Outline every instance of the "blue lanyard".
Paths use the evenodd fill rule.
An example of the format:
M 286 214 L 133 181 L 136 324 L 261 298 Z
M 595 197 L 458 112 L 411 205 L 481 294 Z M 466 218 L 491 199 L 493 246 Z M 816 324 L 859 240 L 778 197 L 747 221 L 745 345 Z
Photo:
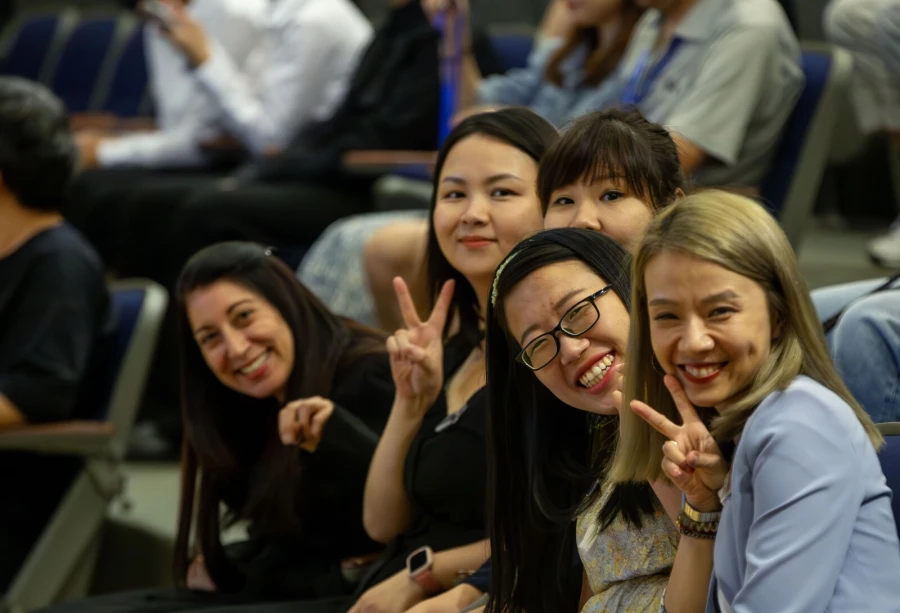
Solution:
M 670 64 L 683 40 L 676 37 L 672 41 L 665 53 L 648 71 L 651 49 L 645 50 L 641 55 L 633 72 L 629 78 L 622 95 L 621 101 L 624 106 L 637 106 L 644 100 L 655 82 L 666 68 Z
M 439 125 L 439 146 L 441 146 L 451 130 L 452 119 L 459 109 L 459 93 L 461 88 L 463 55 L 462 50 L 463 43 L 462 38 L 465 25 L 463 15 L 458 12 L 443 11 L 437 14 L 434 25 L 441 35 L 440 43 L 442 50 L 440 68 Z M 451 24 L 453 35 L 450 40 Z M 451 15 L 456 18 L 450 19 Z

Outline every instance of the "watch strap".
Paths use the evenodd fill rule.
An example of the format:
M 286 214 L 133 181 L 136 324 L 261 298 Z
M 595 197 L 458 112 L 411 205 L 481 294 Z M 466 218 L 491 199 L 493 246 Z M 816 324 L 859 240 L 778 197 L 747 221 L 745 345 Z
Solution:
M 701 512 L 694 508 L 685 500 L 683 503 L 683 508 L 682 510 L 687 517 L 692 521 L 698 523 L 710 523 L 719 522 L 721 517 L 721 511 L 711 512 Z

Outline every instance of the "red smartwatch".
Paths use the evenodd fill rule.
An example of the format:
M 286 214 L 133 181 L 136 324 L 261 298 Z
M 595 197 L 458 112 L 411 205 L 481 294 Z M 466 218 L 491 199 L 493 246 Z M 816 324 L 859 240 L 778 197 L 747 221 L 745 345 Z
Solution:
M 426 546 L 418 549 L 413 552 L 408 556 L 406 564 L 410 580 L 418 584 L 423 590 L 428 597 L 433 596 L 442 592 L 444 588 L 432 573 L 433 561 L 433 552 L 430 547 Z

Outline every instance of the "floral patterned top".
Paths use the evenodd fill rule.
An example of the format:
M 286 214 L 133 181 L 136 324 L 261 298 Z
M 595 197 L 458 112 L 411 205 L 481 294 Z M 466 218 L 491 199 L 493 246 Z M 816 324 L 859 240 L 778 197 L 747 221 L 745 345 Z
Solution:
M 604 491 L 595 504 L 578 517 L 576 530 L 579 553 L 594 595 L 583 608 L 581 613 L 645 613 L 659 610 L 676 553 L 679 536 L 676 527 L 661 507 L 652 517 L 643 516 L 641 530 L 636 529 L 619 516 L 601 533 L 596 518 L 613 489 L 604 487 Z

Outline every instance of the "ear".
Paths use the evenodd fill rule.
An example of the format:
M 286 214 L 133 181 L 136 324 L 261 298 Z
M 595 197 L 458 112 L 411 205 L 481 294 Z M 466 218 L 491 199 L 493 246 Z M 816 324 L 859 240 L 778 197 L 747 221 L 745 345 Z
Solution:
M 676 188 L 674 197 L 673 202 L 677 202 L 685 198 L 687 196 L 686 195 L 682 188 Z

